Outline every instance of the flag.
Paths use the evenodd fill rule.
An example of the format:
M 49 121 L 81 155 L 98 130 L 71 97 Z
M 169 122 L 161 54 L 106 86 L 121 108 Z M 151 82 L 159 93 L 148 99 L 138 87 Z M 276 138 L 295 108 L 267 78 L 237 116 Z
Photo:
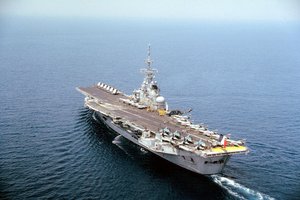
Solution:
M 222 134 L 220 134 L 219 143 L 220 141 L 221 145 L 223 145 L 224 148 L 226 148 L 227 144 L 227 137 Z

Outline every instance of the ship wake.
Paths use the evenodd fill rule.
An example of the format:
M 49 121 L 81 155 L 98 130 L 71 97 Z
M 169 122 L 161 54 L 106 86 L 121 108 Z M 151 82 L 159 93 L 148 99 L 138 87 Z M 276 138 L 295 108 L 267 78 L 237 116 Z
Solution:
M 223 188 L 236 199 L 246 200 L 250 199 L 257 200 L 255 199 L 266 200 L 274 200 L 274 198 L 262 193 L 251 189 L 238 183 L 233 180 L 226 177 L 223 177 L 219 175 L 213 175 L 211 176 L 213 180 L 213 181 L 219 185 Z

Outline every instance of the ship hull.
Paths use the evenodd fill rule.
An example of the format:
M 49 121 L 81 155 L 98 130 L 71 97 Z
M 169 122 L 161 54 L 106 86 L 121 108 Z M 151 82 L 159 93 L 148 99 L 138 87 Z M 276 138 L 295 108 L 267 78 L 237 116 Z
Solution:
M 98 111 L 94 111 L 94 117 L 96 121 L 101 120 L 108 128 L 121 135 L 130 141 L 136 144 L 166 160 L 181 167 L 199 174 L 209 175 L 210 174 L 216 174 L 221 173 L 223 169 L 228 161 L 230 157 L 230 155 L 210 157 L 206 158 L 192 153 L 183 151 L 176 155 L 165 153 L 157 152 L 150 149 L 145 146 L 139 142 L 137 137 L 129 132 L 129 131 L 117 125 L 112 121 L 110 117 L 104 115 Z

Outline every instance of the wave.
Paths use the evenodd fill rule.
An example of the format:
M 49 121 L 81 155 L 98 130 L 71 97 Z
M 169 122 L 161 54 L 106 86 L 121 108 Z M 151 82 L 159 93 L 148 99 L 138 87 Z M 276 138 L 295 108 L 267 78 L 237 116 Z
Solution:
M 275 199 L 267 195 L 251 189 L 244 186 L 238 183 L 231 179 L 217 175 L 213 175 L 211 176 L 213 180 L 213 181 L 219 185 L 223 188 L 227 190 L 227 192 L 233 196 L 235 198 L 243 200 L 253 199 L 266 200 L 273 200 Z

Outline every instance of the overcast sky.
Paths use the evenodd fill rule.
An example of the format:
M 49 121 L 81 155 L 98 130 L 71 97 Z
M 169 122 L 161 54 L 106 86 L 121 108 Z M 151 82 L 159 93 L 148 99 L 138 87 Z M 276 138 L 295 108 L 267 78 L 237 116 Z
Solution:
M 101 18 L 112 18 L 123 19 L 127 18 L 134 19 L 153 19 L 186 20 L 207 20 L 230 21 L 254 21 L 258 20 L 263 21 L 300 21 L 300 0 L 0 0 L 0 12 L 5 16 L 35 16 L 39 17 L 43 16 L 56 17 L 78 17 Z

